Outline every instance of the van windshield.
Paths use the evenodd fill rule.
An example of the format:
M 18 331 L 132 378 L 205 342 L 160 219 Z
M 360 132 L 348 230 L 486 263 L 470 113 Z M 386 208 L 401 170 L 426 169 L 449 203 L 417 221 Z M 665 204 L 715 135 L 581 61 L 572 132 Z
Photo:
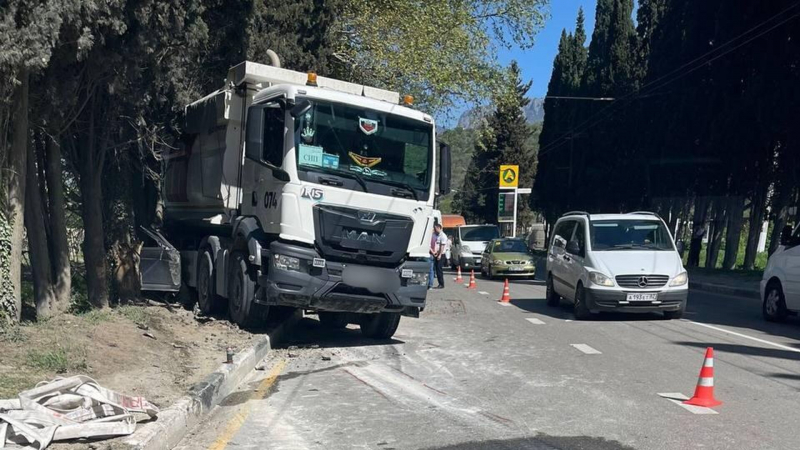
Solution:
M 591 236 L 592 249 L 596 251 L 629 250 L 645 250 L 668 251 L 675 250 L 668 232 L 661 221 L 645 220 L 602 220 L 592 221 Z
M 499 238 L 499 230 L 497 226 L 491 225 L 487 225 L 485 226 L 472 226 L 460 227 L 459 230 L 462 241 L 489 241 L 493 239 Z

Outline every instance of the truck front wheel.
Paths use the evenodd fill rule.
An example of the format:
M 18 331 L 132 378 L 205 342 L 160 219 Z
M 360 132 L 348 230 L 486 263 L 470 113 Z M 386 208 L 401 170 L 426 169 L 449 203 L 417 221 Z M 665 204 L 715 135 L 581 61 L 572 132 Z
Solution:
M 230 319 L 241 327 L 248 328 L 261 325 L 265 322 L 269 308 L 268 306 L 255 303 L 255 292 L 256 284 L 250 273 L 244 254 L 240 252 L 234 252 L 231 256 L 228 283 L 228 308 Z
M 363 316 L 360 325 L 361 332 L 365 337 L 377 339 L 388 339 L 392 337 L 397 330 L 401 316 L 400 313 L 381 313 L 377 314 L 370 314 Z

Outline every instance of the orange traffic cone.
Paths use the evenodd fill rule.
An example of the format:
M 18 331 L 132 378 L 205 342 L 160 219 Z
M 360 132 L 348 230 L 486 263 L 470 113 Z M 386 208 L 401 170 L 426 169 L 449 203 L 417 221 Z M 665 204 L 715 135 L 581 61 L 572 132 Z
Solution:
M 474 268 L 471 272 L 469 284 L 467 288 L 470 289 L 476 289 L 477 287 L 475 280 L 474 270 Z
M 510 296 L 508 279 L 505 279 L 504 288 L 502 296 L 498 302 L 505 303 L 509 303 L 511 300 Z
M 708 347 L 706 353 L 703 365 L 701 369 L 695 393 L 693 397 L 683 403 L 696 406 L 711 407 L 723 404 L 714 398 L 713 348 Z
M 458 283 L 462 283 L 463 281 L 460 265 L 458 266 L 457 267 L 457 277 L 453 280 Z

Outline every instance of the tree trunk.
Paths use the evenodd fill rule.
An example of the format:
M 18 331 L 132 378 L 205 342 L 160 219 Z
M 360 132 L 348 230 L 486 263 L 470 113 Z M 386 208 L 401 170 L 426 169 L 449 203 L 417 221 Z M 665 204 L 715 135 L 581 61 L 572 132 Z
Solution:
M 793 193 L 792 191 L 793 187 L 782 184 L 779 183 L 778 191 L 774 202 L 775 220 L 773 230 L 769 240 L 768 251 L 769 256 L 773 254 L 780 244 L 780 239 L 783 228 L 787 225 L 788 215 L 787 206 L 791 199 Z
M 704 197 L 697 197 L 695 201 L 695 207 L 693 216 L 692 233 L 690 244 L 689 256 L 687 263 L 690 266 L 697 267 L 699 264 L 703 237 L 705 233 L 705 224 L 707 215 L 708 203 L 707 199 Z
M 723 261 L 723 269 L 732 270 L 736 268 L 736 263 L 738 258 L 739 244 L 741 237 L 741 233 L 743 225 L 744 203 L 742 198 L 737 196 L 733 196 L 729 198 L 729 204 L 727 209 L 726 220 L 727 224 L 726 231 L 726 246 Z
M 29 135 L 28 106 L 29 82 L 28 68 L 22 68 L 19 73 L 20 85 L 16 88 L 12 102 L 16 107 L 13 113 L 13 134 L 9 159 L 9 166 L 7 194 L 8 198 L 8 219 L 11 225 L 11 234 L 10 275 L 12 286 L 13 305 L 3 305 L 13 307 L 12 315 L 15 320 L 19 321 L 22 307 L 21 300 L 21 262 L 24 230 L 26 178 Z
M 69 245 L 67 236 L 66 215 L 62 168 L 62 154 L 60 145 L 48 137 L 46 147 L 46 162 L 47 168 L 46 172 L 50 214 L 49 218 L 51 233 L 51 257 L 55 299 L 54 310 L 58 313 L 66 311 L 70 305 L 71 289 L 71 270 L 69 254 Z
M 88 137 L 84 144 L 81 160 L 80 177 L 82 208 L 82 216 L 84 228 L 84 235 L 83 250 L 85 262 L 86 277 L 88 300 L 95 308 L 105 308 L 109 306 L 108 293 L 108 283 L 106 267 L 106 255 L 104 243 L 104 230 L 102 212 L 102 190 L 101 186 L 102 166 L 97 149 L 93 106 L 90 113 Z
M 749 229 L 743 266 L 744 270 L 753 270 L 757 254 L 757 248 L 760 234 L 762 230 L 762 224 L 764 219 L 767 190 L 765 185 L 766 183 L 760 182 L 753 196 L 751 203 L 751 208 L 749 220 Z
M 712 268 L 716 268 L 719 252 L 720 251 L 725 223 L 725 198 L 717 197 L 712 201 L 711 224 L 705 267 Z
M 27 179 L 25 221 L 29 246 L 30 262 L 34 288 L 34 301 L 37 320 L 47 319 L 53 315 L 52 308 L 55 304 L 55 298 L 53 280 L 51 274 L 51 266 L 46 229 L 44 207 L 42 201 L 40 186 L 41 181 L 37 170 L 36 163 L 35 145 L 31 145 L 27 161 Z

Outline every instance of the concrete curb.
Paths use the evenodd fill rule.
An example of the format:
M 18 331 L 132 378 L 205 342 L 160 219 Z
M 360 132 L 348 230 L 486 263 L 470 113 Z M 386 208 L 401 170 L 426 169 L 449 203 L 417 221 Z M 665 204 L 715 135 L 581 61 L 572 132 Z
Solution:
M 759 300 L 760 300 L 760 291 L 757 289 L 741 288 L 733 287 L 726 285 L 709 283 L 695 282 L 689 281 L 689 288 L 709 292 L 722 294 L 733 295 Z
M 302 317 L 302 312 L 298 310 L 268 334 L 259 337 L 256 343 L 234 355 L 233 364 L 223 364 L 201 381 L 190 388 L 187 394 L 168 407 L 160 411 L 156 421 L 145 424 L 122 442 L 132 450 L 168 450 L 176 446 L 189 430 L 199 423 L 208 412 L 234 390 L 255 367 L 272 349 L 272 344 L 278 342 L 286 331 L 298 322 Z

